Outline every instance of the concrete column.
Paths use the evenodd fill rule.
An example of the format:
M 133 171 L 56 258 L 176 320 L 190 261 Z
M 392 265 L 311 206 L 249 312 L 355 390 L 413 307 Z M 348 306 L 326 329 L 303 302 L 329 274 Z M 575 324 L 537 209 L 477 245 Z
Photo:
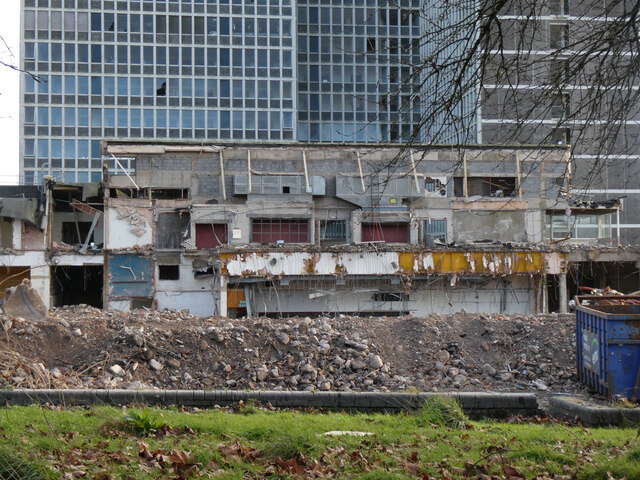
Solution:
M 22 229 L 23 221 L 15 219 L 12 222 L 12 248 L 15 250 L 22 250 Z
M 226 277 L 220 275 L 219 294 L 219 315 L 226 317 L 228 316 L 227 293 L 227 287 L 228 281 Z
M 559 293 L 559 313 L 568 313 L 568 305 L 567 284 L 567 280 L 566 273 L 562 273 L 558 275 L 559 287 L 558 285 Z
M 30 281 L 32 286 L 39 294 L 47 308 L 51 308 L 51 292 L 50 271 L 50 267 L 45 264 L 40 264 L 40 265 L 31 267 L 30 276 Z

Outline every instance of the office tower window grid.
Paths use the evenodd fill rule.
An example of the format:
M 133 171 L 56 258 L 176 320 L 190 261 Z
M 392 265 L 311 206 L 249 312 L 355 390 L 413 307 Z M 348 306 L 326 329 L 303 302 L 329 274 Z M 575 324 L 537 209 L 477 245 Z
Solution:
M 40 183 L 44 175 L 71 182 L 100 181 L 101 175 L 100 140 L 104 138 L 125 138 L 272 141 L 293 141 L 296 120 L 295 17 L 290 0 L 199 0 L 111 1 L 91 0 L 23 0 L 24 68 L 36 74 L 37 80 L 27 75 L 23 81 L 22 171 L 24 183 Z M 114 161 L 106 159 L 111 171 L 115 168 Z M 125 159 L 124 167 L 130 169 L 134 166 Z
M 421 25 L 420 4 L 418 0 L 402 0 L 396 3 L 379 0 L 301 0 L 297 4 L 298 26 L 298 139 L 302 141 L 325 142 L 392 142 L 409 140 L 420 121 L 419 73 L 414 69 L 420 62 Z

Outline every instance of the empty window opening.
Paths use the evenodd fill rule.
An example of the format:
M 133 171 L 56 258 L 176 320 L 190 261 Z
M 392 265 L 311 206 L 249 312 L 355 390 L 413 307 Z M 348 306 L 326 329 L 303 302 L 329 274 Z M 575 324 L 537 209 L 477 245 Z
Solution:
M 200 249 L 213 248 L 223 245 L 228 245 L 228 225 L 223 223 L 215 223 L 213 224 L 196 224 L 196 248 Z
M 282 189 L 282 193 L 285 194 L 289 194 L 290 192 L 290 186 L 283 186 Z
M 309 243 L 309 224 L 308 220 L 286 219 L 254 219 L 252 222 L 252 242 L 261 243 Z
M 367 53 L 375 53 L 376 51 L 376 38 L 374 37 L 368 37 L 367 40 Z
M 103 290 L 103 266 L 57 266 L 51 267 L 52 287 L 52 305 L 58 307 L 69 305 L 85 304 L 98 308 L 103 308 L 102 296 Z
M 194 274 L 194 278 L 199 278 L 211 276 L 215 275 L 215 271 L 213 267 L 214 266 L 206 266 L 208 267 L 204 267 L 196 269 L 195 268 Z
M 160 249 L 179 249 L 183 240 L 189 237 L 190 214 L 187 212 L 171 212 L 158 215 L 158 220 L 156 224 L 156 247 Z
M 362 242 L 375 241 L 379 241 L 389 243 L 408 243 L 409 239 L 409 223 L 366 223 L 362 225 Z
M 377 292 L 372 295 L 372 300 L 376 302 L 388 302 L 409 301 L 409 295 L 403 292 Z
M 149 198 L 165 200 L 174 199 L 188 199 L 189 193 L 189 189 L 179 189 L 181 188 L 173 189 L 154 189 L 149 190 Z
M 467 180 L 468 192 L 468 196 L 476 196 L 497 197 L 514 196 L 516 189 L 516 177 L 469 177 Z M 454 180 L 454 195 L 457 197 L 464 197 L 463 183 L 464 177 L 456 177 Z
M 62 222 L 62 233 L 61 242 L 71 245 L 80 245 L 84 243 L 91 227 L 91 222 Z M 92 232 L 89 243 L 94 241 L 94 233 Z
M 180 276 L 179 271 L 179 265 L 159 265 L 158 268 L 159 276 L 159 280 L 179 280 Z
M 131 310 L 142 309 L 149 309 L 153 308 L 153 298 L 149 297 L 135 297 L 131 299 Z

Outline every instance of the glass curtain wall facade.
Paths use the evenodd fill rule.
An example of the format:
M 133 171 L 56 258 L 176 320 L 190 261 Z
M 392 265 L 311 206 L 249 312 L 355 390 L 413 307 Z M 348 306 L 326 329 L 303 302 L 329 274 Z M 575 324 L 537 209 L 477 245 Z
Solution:
M 287 0 L 22 0 L 23 68 L 36 76 L 23 76 L 21 120 L 21 183 L 40 183 L 45 174 L 69 183 L 101 180 L 100 141 L 105 138 L 132 139 L 167 139 L 269 142 L 313 141 L 330 142 L 372 142 L 405 140 L 419 120 L 419 99 L 410 78 L 418 58 L 420 22 L 417 0 L 403 0 L 400 5 L 377 4 L 378 0 L 302 0 L 297 3 Z M 111 171 L 115 168 L 111 160 L 105 159 Z M 125 159 L 124 168 L 133 168 Z

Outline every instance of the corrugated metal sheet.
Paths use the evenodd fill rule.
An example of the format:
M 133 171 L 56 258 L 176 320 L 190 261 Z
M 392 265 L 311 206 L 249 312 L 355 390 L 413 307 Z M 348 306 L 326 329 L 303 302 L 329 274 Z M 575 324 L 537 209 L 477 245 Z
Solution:
M 135 255 L 109 255 L 108 260 L 108 267 L 109 277 L 108 288 L 109 296 L 114 297 L 139 297 L 151 295 L 152 287 L 152 261 L 150 257 L 146 257 Z
M 494 276 L 509 274 L 536 274 L 547 273 L 547 254 L 543 252 L 510 251 L 506 252 L 473 252 L 457 251 L 435 252 L 368 252 L 317 253 L 303 252 L 221 253 L 222 273 L 229 276 L 247 277 L 299 275 L 334 275 L 338 276 L 351 275 L 453 274 L 483 274 Z M 561 263 L 564 267 L 566 272 L 566 263 Z

